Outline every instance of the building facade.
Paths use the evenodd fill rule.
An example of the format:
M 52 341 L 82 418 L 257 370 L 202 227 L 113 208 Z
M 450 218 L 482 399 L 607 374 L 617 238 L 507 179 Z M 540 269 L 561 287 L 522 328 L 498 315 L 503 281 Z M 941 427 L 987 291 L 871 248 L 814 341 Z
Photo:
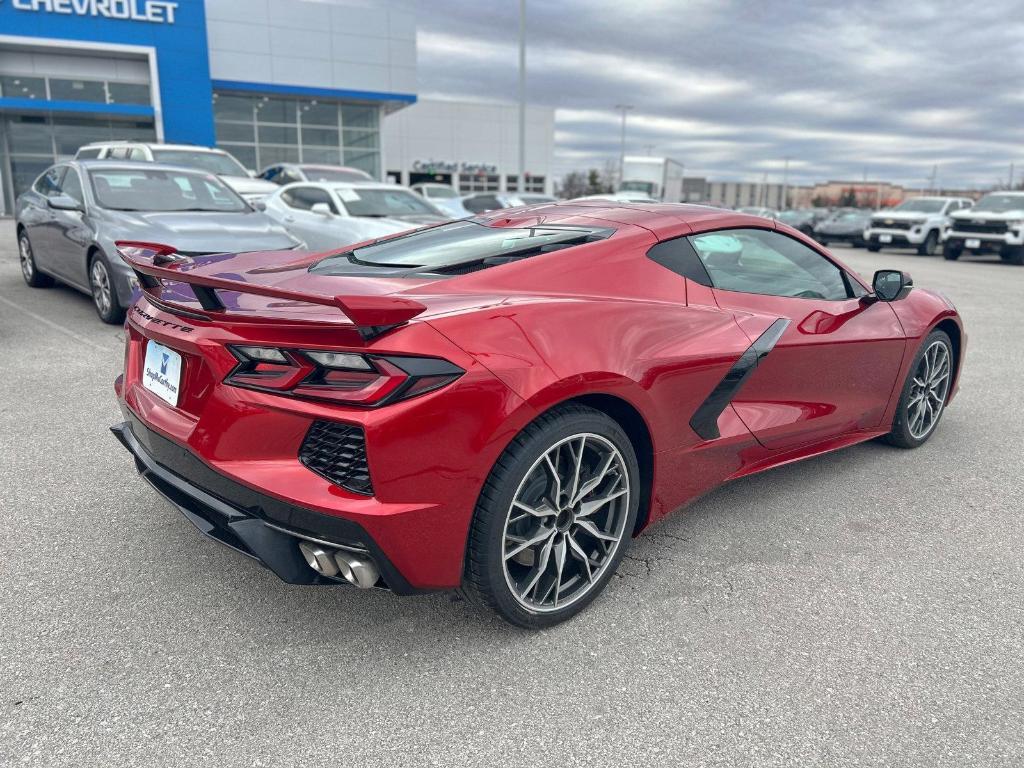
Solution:
M 282 160 L 352 165 L 379 177 L 383 174 L 381 127 L 384 116 L 416 102 L 416 26 L 414 14 L 385 0 L 362 6 L 299 0 L 0 0 L 0 213 L 12 211 L 14 199 L 53 161 L 70 156 L 84 143 L 109 139 L 131 139 L 222 146 L 253 170 Z
M 553 187 L 552 169 L 554 153 L 554 109 L 528 105 L 526 117 L 525 189 L 519 187 L 518 105 L 431 99 L 421 99 L 417 103 L 389 116 L 384 125 L 382 134 L 387 177 L 397 183 L 408 184 L 433 181 L 452 185 L 463 193 L 509 191 L 551 192 Z

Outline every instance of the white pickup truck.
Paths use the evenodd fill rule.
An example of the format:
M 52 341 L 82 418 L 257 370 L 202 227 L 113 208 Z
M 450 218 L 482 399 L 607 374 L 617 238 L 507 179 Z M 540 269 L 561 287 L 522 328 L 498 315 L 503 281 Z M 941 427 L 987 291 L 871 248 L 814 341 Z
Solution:
M 987 194 L 969 210 L 953 213 L 943 235 L 943 255 L 948 260 L 956 260 L 964 253 L 998 253 L 1001 259 L 1016 265 L 1024 265 L 1024 191 L 1002 191 Z
M 900 247 L 916 247 L 920 255 L 934 255 L 937 251 L 941 238 L 943 228 L 952 213 L 972 206 L 972 201 L 965 198 L 941 197 L 913 197 L 905 200 L 895 207 L 878 211 L 873 214 L 869 226 L 864 233 L 864 240 L 869 251 L 877 252 L 884 246 Z

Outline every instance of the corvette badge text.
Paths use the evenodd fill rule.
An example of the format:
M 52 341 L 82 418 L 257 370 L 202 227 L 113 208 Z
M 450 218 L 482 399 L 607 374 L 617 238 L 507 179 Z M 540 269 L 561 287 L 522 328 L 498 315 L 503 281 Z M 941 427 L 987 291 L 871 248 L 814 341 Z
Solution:
M 165 0 L 13 0 L 12 4 L 15 9 L 25 11 L 96 17 L 165 24 L 174 24 L 178 3 Z

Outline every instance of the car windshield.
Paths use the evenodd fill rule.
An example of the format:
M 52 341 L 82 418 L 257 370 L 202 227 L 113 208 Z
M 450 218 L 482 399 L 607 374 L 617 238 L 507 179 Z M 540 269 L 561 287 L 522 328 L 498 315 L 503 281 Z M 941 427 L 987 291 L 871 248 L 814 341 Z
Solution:
M 227 212 L 239 212 L 249 210 L 247 205 L 215 175 L 182 171 L 130 168 L 126 169 L 89 169 L 89 176 L 95 199 L 100 207 L 112 210 L 158 212 L 192 211 Z
M 790 210 L 779 213 L 778 218 L 782 222 L 799 221 L 809 218 L 811 212 L 796 210 Z
M 604 239 L 615 231 L 609 228 L 543 226 L 519 228 L 490 227 L 473 221 L 459 221 L 393 238 L 324 259 L 309 270 L 319 274 L 331 274 L 336 270 L 343 271 L 353 263 L 386 266 L 412 267 L 441 270 L 455 266 L 482 263 L 494 265 Z
M 859 212 L 847 212 L 835 216 L 833 220 L 843 222 L 850 222 L 866 218 L 866 214 Z
M 1024 210 L 1024 195 L 992 194 L 984 197 L 977 203 L 973 207 L 972 211 L 986 211 L 999 213 L 1018 210 Z
M 921 198 L 912 198 L 902 202 L 891 210 L 900 211 L 930 213 L 936 213 L 941 212 L 946 201 Z
M 432 186 L 423 188 L 426 197 L 436 199 L 451 199 L 459 196 L 454 188 L 443 186 Z
M 187 167 L 205 171 L 219 175 L 236 176 L 249 176 L 248 172 L 235 158 L 226 153 L 220 152 L 180 149 L 162 149 L 156 148 L 151 151 L 156 162 Z
M 315 167 L 304 166 L 302 169 L 309 181 L 318 182 L 338 182 L 367 181 L 371 179 L 369 175 L 361 171 L 354 169 Z
M 335 191 L 350 215 L 365 217 L 385 217 L 409 215 L 439 215 L 438 210 L 421 197 L 405 189 L 358 188 L 340 188 Z

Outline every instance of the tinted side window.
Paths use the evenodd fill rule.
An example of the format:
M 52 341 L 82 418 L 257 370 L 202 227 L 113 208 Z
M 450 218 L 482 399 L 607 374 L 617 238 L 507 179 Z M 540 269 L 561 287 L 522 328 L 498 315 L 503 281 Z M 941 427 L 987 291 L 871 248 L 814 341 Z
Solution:
M 102 148 L 98 147 L 88 148 L 79 149 L 75 156 L 78 159 L 92 159 L 99 158 Z
M 62 165 L 52 167 L 37 179 L 34 185 L 35 191 L 47 197 L 52 197 L 61 194 L 61 181 L 67 167 Z
M 75 200 L 80 204 L 84 203 L 82 187 L 81 181 L 77 171 L 69 167 L 62 181 L 62 192 Z
M 757 294 L 828 300 L 843 300 L 851 297 L 846 280 L 840 269 L 826 258 L 799 242 L 776 232 L 754 229 L 732 229 L 696 235 L 689 238 L 714 287 L 726 290 Z

